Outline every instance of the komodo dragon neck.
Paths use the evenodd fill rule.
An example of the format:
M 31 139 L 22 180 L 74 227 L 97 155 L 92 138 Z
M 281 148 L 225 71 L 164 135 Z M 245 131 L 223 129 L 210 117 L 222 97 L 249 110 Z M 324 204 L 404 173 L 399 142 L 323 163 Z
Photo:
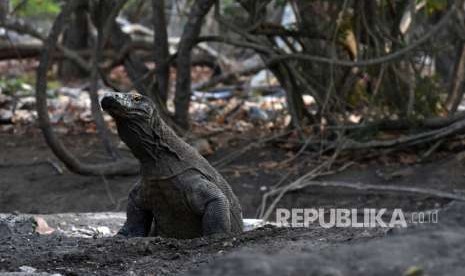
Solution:
M 152 178 L 168 178 L 176 175 L 191 168 L 195 169 L 185 155 L 187 149 L 184 142 L 169 128 L 163 120 L 154 114 L 150 128 L 144 123 L 137 120 L 133 120 L 118 123 L 118 130 L 122 139 L 131 150 L 135 156 L 140 161 L 142 176 Z

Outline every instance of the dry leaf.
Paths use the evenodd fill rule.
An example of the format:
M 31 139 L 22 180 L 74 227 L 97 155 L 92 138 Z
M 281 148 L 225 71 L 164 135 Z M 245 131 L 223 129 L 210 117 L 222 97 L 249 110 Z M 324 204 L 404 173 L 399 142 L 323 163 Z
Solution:
M 276 168 L 279 164 L 278 162 L 274 161 L 268 161 L 264 162 L 261 162 L 259 165 L 260 168 L 267 169 L 271 169 Z
M 37 225 L 34 231 L 42 235 L 47 235 L 52 234 L 55 230 L 54 228 L 50 227 L 47 223 L 43 218 L 39 216 L 35 216 L 34 218 L 36 222 Z
M 414 155 L 400 155 L 400 163 L 405 164 L 411 164 L 416 163 L 417 159 L 418 158 Z

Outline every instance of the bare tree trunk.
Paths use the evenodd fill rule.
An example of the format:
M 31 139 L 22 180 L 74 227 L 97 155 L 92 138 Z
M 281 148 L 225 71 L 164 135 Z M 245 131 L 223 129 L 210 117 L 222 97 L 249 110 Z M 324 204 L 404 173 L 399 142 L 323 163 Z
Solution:
M 88 25 L 87 14 L 88 6 L 87 1 L 78 1 L 79 3 L 75 10 L 73 12 L 70 19 L 70 23 L 66 29 L 63 35 L 63 45 L 67 48 L 78 51 L 90 48 L 89 47 L 89 34 L 90 36 Z M 72 61 L 65 59 L 61 63 L 58 70 L 59 78 L 62 80 L 71 80 L 76 78 L 80 78 L 88 76 L 88 72 L 83 70 Z
M 412 66 L 412 64 L 408 63 L 406 65 L 405 71 L 407 76 L 408 98 L 407 106 L 406 111 L 407 118 L 411 118 L 413 116 L 415 108 L 415 103 L 416 83 L 416 79 L 415 72 Z
M 446 102 L 446 106 L 449 113 L 451 114 L 455 113 L 463 98 L 465 90 L 464 88 L 465 74 L 465 43 L 462 43 L 460 49 L 460 53 L 456 63 L 454 69 L 453 77 L 450 90 Z
M 188 17 L 188 21 L 185 26 L 181 38 L 178 49 L 177 64 L 176 90 L 175 101 L 175 120 L 183 128 L 189 128 L 189 116 L 188 111 L 190 102 L 191 92 L 191 51 L 200 33 L 203 19 L 215 2 L 215 0 L 196 0 L 192 7 Z
M 167 28 L 165 16 L 165 7 L 164 0 L 152 0 L 153 14 L 153 22 L 155 34 L 154 37 L 154 60 L 156 65 L 155 74 L 157 79 L 158 89 L 159 94 L 161 102 L 166 105 L 167 97 L 168 99 L 169 79 L 170 74 L 169 57 L 169 50 Z

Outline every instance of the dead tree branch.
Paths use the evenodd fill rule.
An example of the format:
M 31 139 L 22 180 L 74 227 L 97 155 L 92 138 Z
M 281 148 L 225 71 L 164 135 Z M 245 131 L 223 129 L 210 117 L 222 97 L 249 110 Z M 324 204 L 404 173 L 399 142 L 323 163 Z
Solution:
M 266 69 L 266 66 L 262 65 L 259 65 L 247 68 L 246 68 L 242 70 L 223 74 L 213 78 L 205 82 L 194 85 L 192 89 L 197 90 L 204 90 L 213 87 L 218 84 L 224 82 L 233 81 L 237 79 L 242 76 L 249 76 L 257 73 L 262 70 Z
M 465 91 L 464 87 L 465 81 L 465 42 L 462 42 L 460 53 L 459 57 L 455 65 L 454 72 L 454 76 L 452 81 L 450 90 L 446 102 L 446 106 L 450 114 L 455 113 L 463 98 Z
M 428 118 L 421 120 L 410 120 L 406 119 L 392 120 L 382 120 L 371 123 L 360 125 L 354 125 L 353 127 L 359 129 L 372 129 L 380 131 L 399 130 L 410 130 L 414 129 L 423 130 L 430 130 L 434 129 L 443 128 L 454 123 L 465 119 L 465 112 L 459 112 L 454 114 L 447 117 L 436 117 Z M 346 128 L 350 129 L 351 127 L 349 126 Z
M 347 150 L 356 150 L 372 148 L 388 148 L 398 146 L 410 146 L 417 145 L 423 143 L 436 141 L 452 135 L 457 134 L 465 130 L 465 120 L 461 120 L 442 128 L 424 132 L 412 135 L 405 136 L 395 139 L 383 141 L 378 140 L 374 140 L 366 142 L 359 142 L 352 140 L 347 140 L 343 142 L 342 149 Z

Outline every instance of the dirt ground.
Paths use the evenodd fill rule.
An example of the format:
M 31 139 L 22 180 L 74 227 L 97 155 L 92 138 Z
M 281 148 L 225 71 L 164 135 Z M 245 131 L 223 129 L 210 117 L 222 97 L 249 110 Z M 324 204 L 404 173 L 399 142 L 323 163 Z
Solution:
M 383 228 L 335 228 L 325 229 L 315 225 L 308 228 L 279 228 L 267 226 L 236 236 L 179 240 L 160 238 L 96 238 L 67 237 L 57 233 L 49 235 L 30 234 L 32 225 L 27 221 L 18 232 L 0 229 L 0 272 L 19 272 L 21 266 L 31 266 L 39 272 L 59 273 L 65 275 L 170 275 L 187 273 L 194 275 L 432 275 L 447 275 L 464 275 L 456 273 L 465 271 L 463 260 L 465 249 L 456 245 L 465 241 L 461 208 L 449 209 L 450 201 L 432 196 L 403 193 L 383 193 L 335 188 L 310 188 L 285 195 L 278 207 L 299 208 L 400 208 L 407 213 L 421 210 L 448 209 L 447 222 L 421 227 L 408 227 L 406 232 Z M 40 133 L 32 131 L 26 134 L 0 133 L 0 213 L 13 213 L 12 218 L 22 214 L 46 214 L 76 212 L 124 212 L 128 192 L 138 177 L 121 177 L 109 178 L 80 176 L 68 172 L 55 158 L 44 142 Z M 382 165 L 378 163 L 358 162 L 345 171 L 325 178 L 325 180 L 430 188 L 464 195 L 465 191 L 464 169 L 460 158 L 451 153 L 436 155 L 431 163 Z M 267 167 L 270 161 L 285 161 L 288 150 L 270 144 L 250 151 L 220 170 L 228 181 L 239 198 L 246 218 L 255 218 L 264 192 L 280 180 L 289 168 Z M 84 160 L 105 160 L 105 155 L 93 135 L 68 135 L 63 141 Z M 215 161 L 251 142 L 250 137 L 243 137 L 237 142 L 218 150 L 208 159 Z M 308 170 L 308 166 L 299 166 L 287 181 Z M 404 261 L 389 257 L 391 251 L 404 252 L 398 257 Z M 113 229 L 120 224 L 108 226 Z M 441 254 L 431 253 L 440 250 Z

